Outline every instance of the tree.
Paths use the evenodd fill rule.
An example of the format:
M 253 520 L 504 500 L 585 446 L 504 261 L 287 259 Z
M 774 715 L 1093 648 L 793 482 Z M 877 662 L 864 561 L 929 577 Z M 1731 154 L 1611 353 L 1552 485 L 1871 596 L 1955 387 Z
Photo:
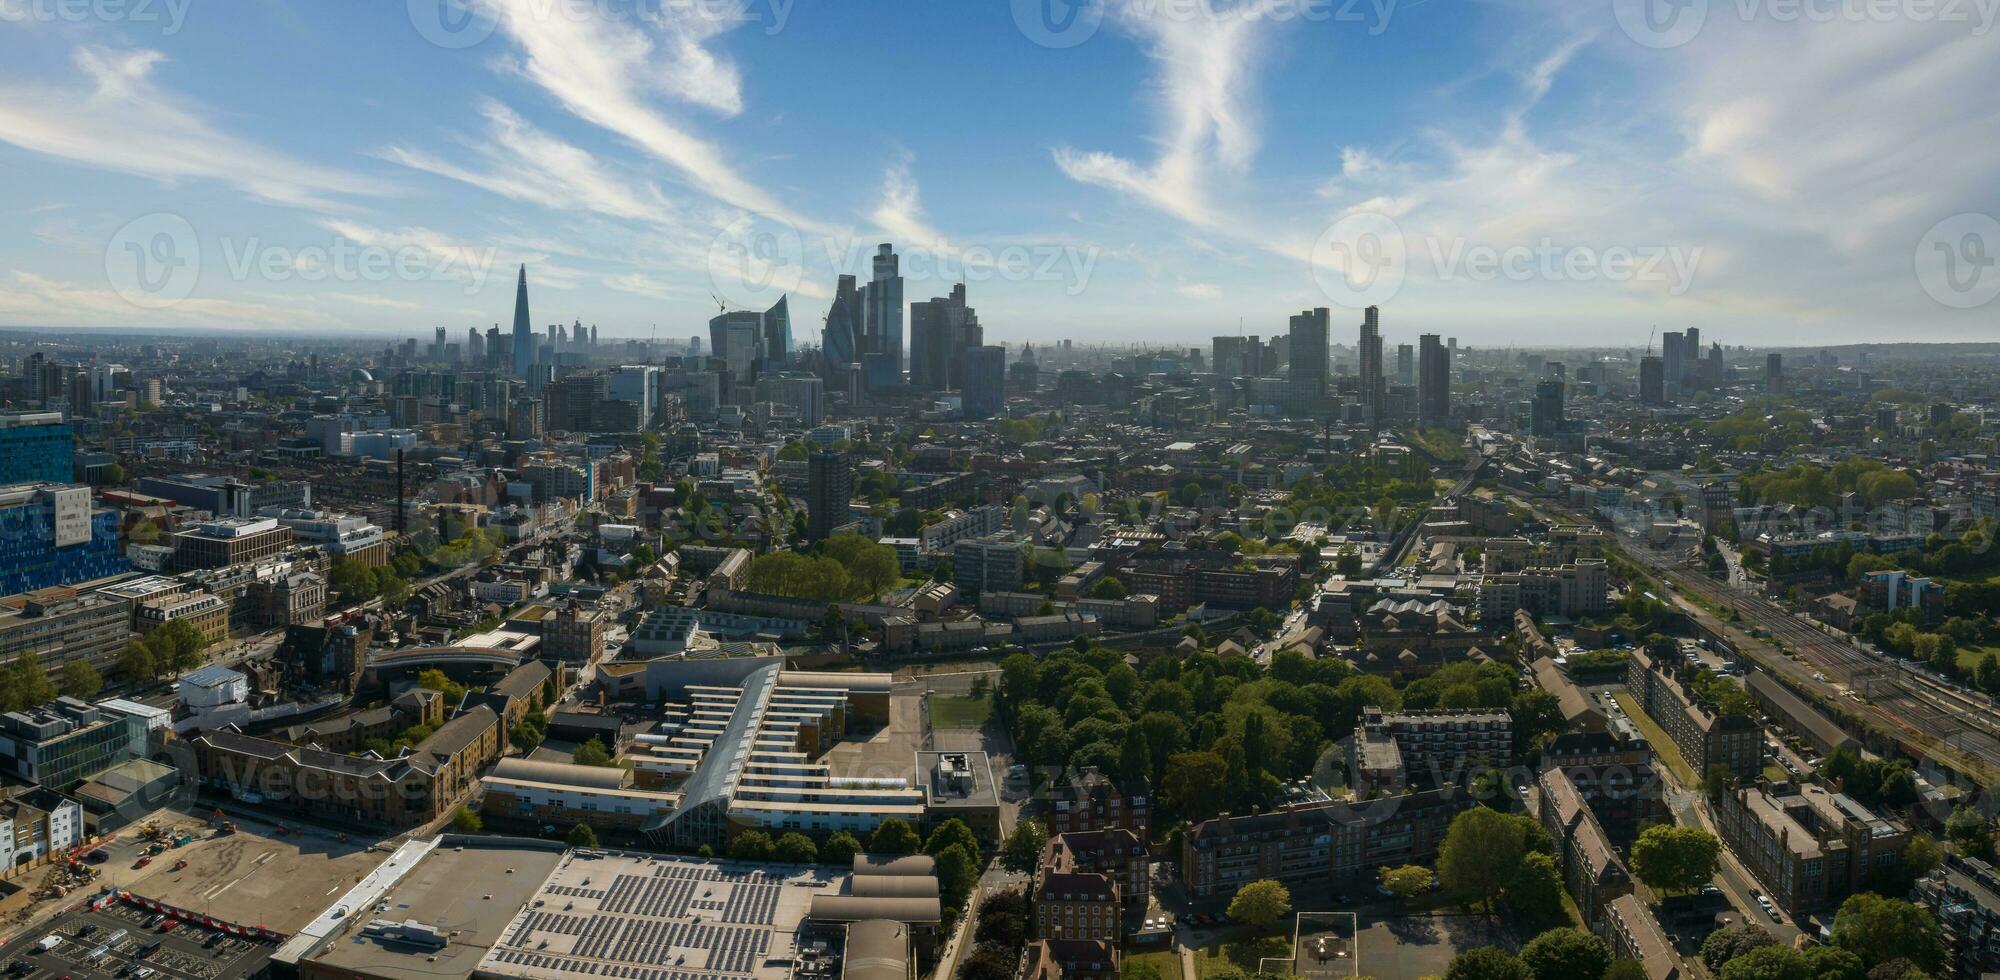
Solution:
M 1528 853 L 1522 858 L 1513 874 L 1506 881 L 1503 896 L 1510 913 L 1536 925 L 1556 923 L 1565 919 L 1563 879 L 1551 856 L 1544 853 Z
M 134 682 L 155 680 L 161 675 L 157 662 L 150 647 L 143 640 L 135 639 L 128 642 L 119 658 L 117 667 L 118 673 L 128 681 Z
M 566 836 L 566 843 L 573 848 L 594 848 L 598 846 L 598 839 L 592 827 L 583 823 L 578 823 L 572 827 Z
M 1991 850 L 1992 836 L 1990 823 L 1979 810 L 1971 806 L 1960 805 L 1948 817 L 1945 824 L 1946 837 L 1963 851 L 1972 856 L 1984 858 Z
M 1118 775 L 1122 780 L 1130 784 L 1145 785 L 1150 781 L 1152 770 L 1150 750 L 1146 732 L 1136 725 L 1127 729 L 1120 745 Z
M 1179 752 L 1169 757 L 1163 773 L 1161 789 L 1188 820 L 1201 820 L 1214 816 L 1221 808 L 1221 790 L 1227 770 L 1226 759 L 1212 751 Z
M 467 807 L 461 806 L 455 810 L 452 820 L 453 829 L 460 833 L 471 834 L 480 832 L 483 828 L 483 822 L 479 814 Z
M 1092 586 L 1089 592 L 1089 597 L 1096 599 L 1121 600 L 1127 597 L 1128 589 L 1120 579 L 1110 576 L 1105 576 Z
M 977 885 L 981 870 L 977 859 L 961 845 L 954 844 L 945 848 L 935 856 L 941 897 L 946 908 L 955 910 L 963 908 L 972 891 Z
M 1041 823 L 1033 819 L 1021 820 L 1004 843 L 1001 854 L 1003 866 L 1010 871 L 1026 874 L 1034 871 L 1048 839 L 1048 833 Z
M 593 737 L 579 745 L 572 753 L 572 762 L 577 765 L 601 767 L 613 767 L 615 763 L 609 751 L 598 739 Z
M 55 687 L 40 664 L 38 658 L 31 650 L 22 654 L 6 669 L 9 676 L 8 689 L 15 706 L 12 710 L 40 705 L 54 699 L 57 693 Z
M 1720 980 L 1814 980 L 1802 955 L 1787 946 L 1771 945 L 1756 948 L 1728 962 L 1719 973 Z
M 1768 931 L 1754 924 L 1742 924 L 1728 927 L 1711 933 L 1701 945 L 1700 954 L 1704 963 L 1712 973 L 1718 972 L 1730 961 L 1754 949 L 1765 946 L 1775 945 L 1777 941 Z
M 1291 912 L 1290 890 L 1278 881 L 1265 879 L 1253 882 L 1239 889 L 1226 910 L 1230 918 L 1247 924 L 1261 932 L 1272 932 Z
M 922 842 L 916 833 L 907 822 L 897 818 L 890 818 L 879 825 L 869 838 L 868 851 L 873 854 L 894 856 L 918 853 Z
M 1335 558 L 1335 572 L 1347 579 L 1356 579 L 1360 577 L 1363 571 L 1363 561 L 1359 553 L 1351 546 L 1344 546 Z
M 1928 911 L 1905 901 L 1861 892 L 1848 898 L 1837 911 L 1832 945 L 1853 952 L 1870 968 L 1894 956 L 1906 958 L 1923 970 L 1935 973 L 1941 968 L 1943 959 L 1937 924 Z
M 533 752 L 544 739 L 544 731 L 524 721 L 511 726 L 509 730 L 509 742 L 525 755 Z
M 1520 959 L 1532 972 L 1536 980 L 1600 980 L 1610 965 L 1612 957 L 1608 944 L 1597 936 L 1572 926 L 1548 930 L 1535 937 L 1522 947 Z
M 844 830 L 833 832 L 818 849 L 818 858 L 821 863 L 838 866 L 851 864 L 855 855 L 861 851 L 861 843 L 850 833 Z
M 1485 807 L 1475 807 L 1455 817 L 1440 848 L 1437 866 L 1441 885 L 1462 901 L 1485 903 L 1489 909 L 1518 868 L 1526 851 L 1524 832 L 1515 818 Z
M 1478 947 L 1460 954 L 1452 960 L 1444 976 L 1444 980 L 1535 980 L 1533 973 L 1521 959 L 1495 947 Z
M 103 688 L 103 678 L 94 666 L 84 661 L 73 661 L 64 665 L 60 674 L 59 688 L 63 695 L 83 699 L 93 698 Z
M 1649 980 L 1649 975 L 1643 963 L 1637 960 L 1621 959 L 1612 963 L 1603 975 L 1602 980 Z
M 1398 899 L 1407 900 L 1426 894 L 1436 886 L 1437 880 L 1435 875 L 1429 868 L 1413 865 L 1392 868 L 1384 867 L 1377 873 L 1381 886 Z
M 758 830 L 745 830 L 729 843 L 728 854 L 731 859 L 747 861 L 768 861 L 772 859 L 775 849 L 775 845 L 768 833 Z
M 1719 863 L 1720 843 L 1712 834 L 1693 826 L 1656 825 L 1643 831 L 1631 849 L 1630 862 L 1634 875 L 1651 888 L 1671 892 L 1686 892 L 1701 887 L 1714 877 Z
M 811 838 L 796 832 L 789 832 L 784 834 L 775 842 L 774 855 L 775 860 L 785 863 L 806 864 L 816 863 L 818 858 L 817 846 Z
M 957 818 L 951 818 L 936 827 L 924 844 L 923 852 L 935 858 L 945 849 L 952 846 L 961 846 L 968 855 L 976 857 L 981 851 L 978 839 L 964 822 Z

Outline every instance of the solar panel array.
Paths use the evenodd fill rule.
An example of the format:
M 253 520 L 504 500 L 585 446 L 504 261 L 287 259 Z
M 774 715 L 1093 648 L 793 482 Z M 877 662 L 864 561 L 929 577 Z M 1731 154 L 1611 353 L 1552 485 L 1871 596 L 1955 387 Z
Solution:
M 713 865 L 656 864 L 650 874 L 616 874 L 606 888 L 592 889 L 550 884 L 548 895 L 598 900 L 595 913 L 526 910 L 512 936 L 491 954 L 496 963 L 617 980 L 677 980 L 728 975 L 753 975 L 768 951 L 783 884 L 760 871 L 724 873 Z M 533 948 L 553 935 L 571 938 L 567 955 Z

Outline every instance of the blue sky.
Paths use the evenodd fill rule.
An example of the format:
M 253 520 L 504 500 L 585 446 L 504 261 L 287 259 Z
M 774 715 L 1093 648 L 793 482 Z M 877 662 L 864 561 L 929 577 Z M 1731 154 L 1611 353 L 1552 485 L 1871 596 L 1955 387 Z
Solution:
M 0 249 L 0 324 L 427 333 L 509 320 L 514 267 L 528 263 L 538 324 L 579 319 L 615 336 L 695 336 L 717 305 L 762 305 L 789 291 L 803 341 L 840 272 L 862 273 L 877 241 L 904 252 L 910 299 L 943 294 L 962 276 L 992 339 L 1202 344 L 1213 334 L 1277 333 L 1299 308 L 1380 304 L 1392 340 L 1440 331 L 1471 345 L 1640 344 L 1654 325 L 1750 344 L 2000 339 L 2000 224 L 2000 59 L 1992 0 L 1842 6 L 1831 0 L 1680 0 L 1680 21 L 1632 19 L 1654 0 L 1090 0 L 1071 33 L 1047 34 L 1039 0 L 746 0 L 372 0 L 366 3 L 170 0 L 0 0 Z

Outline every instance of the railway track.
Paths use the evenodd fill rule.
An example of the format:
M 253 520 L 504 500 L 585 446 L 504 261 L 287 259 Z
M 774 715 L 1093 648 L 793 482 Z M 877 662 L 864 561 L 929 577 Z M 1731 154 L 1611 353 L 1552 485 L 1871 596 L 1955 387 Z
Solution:
M 1759 628 L 1797 652 L 1813 668 L 1832 675 L 1860 699 L 1854 709 L 1892 730 L 1901 731 L 1915 741 L 1931 739 L 1986 765 L 2000 770 L 2000 722 L 1990 701 L 1951 689 L 1897 658 L 1880 655 L 1828 635 L 1758 597 L 1748 595 L 1659 561 L 1641 550 L 1626 552 L 1672 580 L 1681 591 L 1735 612 L 1739 624 Z

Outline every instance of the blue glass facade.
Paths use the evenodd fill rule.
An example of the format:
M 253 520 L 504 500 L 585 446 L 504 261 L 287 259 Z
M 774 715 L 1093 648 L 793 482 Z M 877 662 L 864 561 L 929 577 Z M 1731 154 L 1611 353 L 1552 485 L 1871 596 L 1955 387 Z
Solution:
M 0 485 L 30 482 L 70 482 L 72 478 L 72 458 L 73 436 L 71 426 L 64 421 L 42 424 L 0 424 Z
M 120 553 L 118 514 L 109 510 L 92 513 L 90 541 L 62 548 L 55 546 L 55 506 L 40 495 L 18 505 L 0 508 L 0 596 L 94 580 L 127 571 L 127 564 Z

